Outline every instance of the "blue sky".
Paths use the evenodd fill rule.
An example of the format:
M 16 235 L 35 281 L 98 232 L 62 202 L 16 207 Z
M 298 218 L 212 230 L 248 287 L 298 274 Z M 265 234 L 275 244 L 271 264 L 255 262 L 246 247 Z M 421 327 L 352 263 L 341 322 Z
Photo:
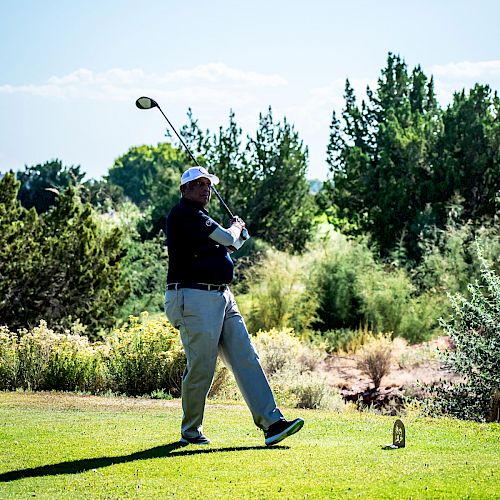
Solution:
M 260 114 L 271 105 L 276 119 L 288 118 L 309 148 L 309 178 L 326 178 L 325 154 L 332 111 L 341 112 L 344 81 L 348 77 L 361 97 L 367 84 L 374 87 L 389 51 L 400 54 L 411 68 L 420 63 L 427 76 L 434 75 L 438 99 L 443 106 L 450 102 L 454 90 L 469 89 L 475 82 L 488 83 L 494 90 L 500 90 L 500 1 L 422 0 L 415 2 L 390 0 L 366 1 L 241 1 L 99 0 L 0 0 L 0 173 L 58 158 L 66 165 L 80 165 L 90 178 L 104 176 L 116 158 L 135 145 L 162 142 L 167 124 L 157 111 L 141 112 L 133 104 L 138 96 L 149 95 L 157 100 L 177 129 L 186 123 L 186 110 L 191 107 L 202 128 L 215 132 L 227 123 L 230 108 L 245 133 L 254 134 Z

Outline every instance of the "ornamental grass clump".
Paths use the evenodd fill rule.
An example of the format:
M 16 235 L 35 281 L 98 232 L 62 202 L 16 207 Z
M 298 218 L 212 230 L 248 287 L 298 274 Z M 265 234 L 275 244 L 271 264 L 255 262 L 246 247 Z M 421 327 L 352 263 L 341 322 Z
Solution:
M 122 327 L 114 331 L 107 339 L 106 343 L 109 349 L 107 364 L 114 391 L 133 396 L 150 394 L 155 391 L 162 390 L 174 396 L 179 396 L 182 378 L 186 362 L 177 330 L 165 318 L 157 319 L 149 318 L 148 313 L 142 313 L 140 317 L 130 316 L 130 321 Z

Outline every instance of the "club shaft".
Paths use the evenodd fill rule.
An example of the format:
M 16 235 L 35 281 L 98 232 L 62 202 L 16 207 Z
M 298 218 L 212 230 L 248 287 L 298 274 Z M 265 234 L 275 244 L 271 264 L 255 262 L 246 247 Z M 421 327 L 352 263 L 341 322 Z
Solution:
M 174 132 L 179 140 L 186 150 L 190 157 L 197 166 L 201 167 L 201 166 L 179 134 L 168 118 L 159 105 L 156 105 L 166 120 L 170 127 Z M 221 204 L 231 218 L 235 217 L 232 212 L 222 198 L 215 187 L 211 185 L 212 190 L 219 200 Z

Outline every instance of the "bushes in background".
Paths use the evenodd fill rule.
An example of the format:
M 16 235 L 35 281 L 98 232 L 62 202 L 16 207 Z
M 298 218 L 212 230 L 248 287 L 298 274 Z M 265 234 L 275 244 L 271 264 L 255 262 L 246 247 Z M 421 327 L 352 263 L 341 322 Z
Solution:
M 135 396 L 151 393 L 156 390 L 162 389 L 172 395 L 180 395 L 182 375 L 186 363 L 178 333 L 165 318 L 148 320 L 148 314 L 143 312 L 141 320 L 136 317 L 131 317 L 130 322 L 112 333 L 107 339 L 106 343 L 109 348 L 109 353 L 107 359 L 107 366 L 114 390 L 118 392 Z
M 109 391 L 130 395 L 149 394 L 156 390 L 162 390 L 167 393 L 178 395 L 185 361 L 177 331 L 164 319 L 149 319 L 146 312 L 141 318 L 131 317 L 130 322 L 114 332 L 103 342 L 90 342 L 88 338 L 71 332 L 60 334 L 50 329 L 44 321 L 30 331 L 22 330 L 18 333 L 11 332 L 5 327 L 0 327 L 0 390 L 28 389 L 33 390 L 62 390 L 98 393 Z
M 87 337 L 74 332 L 57 333 L 50 329 L 44 321 L 30 331 L 11 332 L 5 327 L 0 327 L 0 390 L 60 390 L 96 393 L 111 392 L 134 396 L 149 395 L 156 397 L 179 396 L 185 359 L 178 332 L 163 318 L 151 318 L 144 312 L 140 317 L 131 317 L 129 322 L 109 335 L 104 342 L 90 342 Z M 341 398 L 316 370 L 324 357 L 324 353 L 303 343 L 289 330 L 273 330 L 269 332 L 260 332 L 254 340 L 264 368 L 280 403 L 305 408 L 340 408 L 342 404 Z M 213 398 L 237 399 L 241 396 L 229 371 L 219 362 L 209 396 Z
M 458 228 L 450 225 L 447 231 L 436 232 L 435 239 L 422 240 L 423 258 L 419 265 L 407 267 L 398 259 L 383 262 L 375 258 L 375 253 L 364 240 L 350 240 L 341 234 L 333 231 L 321 232 L 303 255 L 291 255 L 267 249 L 262 259 L 247 273 L 245 293 L 238 295 L 237 299 L 251 332 L 255 333 L 260 329 L 291 328 L 300 335 L 322 337 L 329 350 L 343 349 L 361 327 L 366 327 L 376 333 L 391 332 L 393 336 L 403 337 L 411 343 L 421 342 L 440 332 L 439 318 L 447 315 L 451 309 L 445 293 L 463 291 L 464 284 L 479 276 L 479 262 L 472 251 L 471 232 L 467 227 Z M 493 261 L 500 250 L 499 235 L 490 227 L 481 230 L 481 243 Z
M 451 340 L 452 348 L 444 354 L 444 360 L 447 366 L 465 378 L 464 382 L 439 386 L 432 389 L 435 397 L 428 407 L 431 412 L 442 412 L 462 419 L 482 421 L 489 420 L 497 420 L 499 416 L 498 403 L 500 392 L 500 279 L 482 255 L 481 247 L 477 244 L 477 255 L 481 265 L 482 285 L 478 281 L 468 286 L 468 297 L 461 294 L 450 295 L 453 313 L 451 319 L 443 325 Z

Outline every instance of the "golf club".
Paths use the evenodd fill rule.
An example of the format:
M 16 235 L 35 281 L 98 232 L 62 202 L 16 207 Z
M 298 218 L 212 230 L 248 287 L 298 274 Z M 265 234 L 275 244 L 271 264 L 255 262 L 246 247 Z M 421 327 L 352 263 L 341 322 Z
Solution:
M 170 127 L 174 132 L 196 166 L 201 167 L 201 166 L 174 127 L 168 118 L 155 100 L 151 98 L 143 96 L 136 100 L 136 106 L 140 109 L 145 109 L 158 108 L 159 110 L 166 120 Z M 212 190 L 219 200 L 223 207 L 231 218 L 235 217 L 232 212 L 213 185 L 210 186 Z M 244 228 L 241 234 L 243 239 L 248 239 L 248 231 Z

